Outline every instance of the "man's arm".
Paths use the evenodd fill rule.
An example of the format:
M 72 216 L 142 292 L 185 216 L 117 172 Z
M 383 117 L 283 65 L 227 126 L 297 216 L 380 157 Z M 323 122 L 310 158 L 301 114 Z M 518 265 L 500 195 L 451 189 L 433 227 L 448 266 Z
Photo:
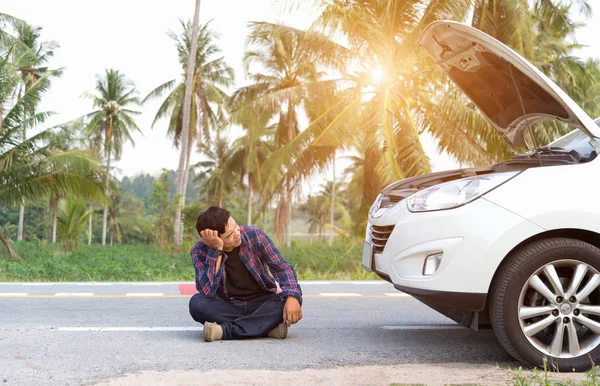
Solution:
M 267 264 L 281 288 L 283 297 L 291 296 L 297 299 L 300 305 L 302 303 L 302 292 L 297 279 L 296 273 L 292 266 L 283 258 L 280 252 L 262 229 L 258 228 L 257 229 L 259 236 L 262 254 L 262 257 Z
M 286 298 L 282 317 L 284 322 L 289 326 L 296 323 L 302 319 L 302 312 L 301 308 L 302 300 L 302 293 L 296 275 L 296 273 L 292 266 L 286 261 L 265 232 L 257 228 L 262 257 L 278 282 L 282 290 L 281 296 Z
M 209 248 L 206 252 L 200 248 L 200 244 L 196 244 L 191 252 L 193 262 L 196 276 L 196 287 L 199 292 L 209 296 L 214 296 L 216 292 L 222 277 L 221 262 L 222 264 L 222 252 L 214 248 Z

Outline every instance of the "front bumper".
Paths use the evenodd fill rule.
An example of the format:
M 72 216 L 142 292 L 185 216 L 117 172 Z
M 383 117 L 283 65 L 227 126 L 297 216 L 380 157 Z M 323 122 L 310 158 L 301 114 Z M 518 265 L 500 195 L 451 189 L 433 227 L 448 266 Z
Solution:
M 455 209 L 431 212 L 413 213 L 408 210 L 405 200 L 400 202 L 383 215 L 376 219 L 370 218 L 363 253 L 363 268 L 372 271 L 394 284 L 396 288 L 411 295 L 436 309 L 433 305 L 471 311 L 482 311 L 495 272 L 506 255 L 516 246 L 524 240 L 543 231 L 539 226 L 483 198 L 479 198 L 471 203 Z M 378 253 L 368 251 L 373 241 L 369 236 L 374 226 L 387 228 L 392 224 L 393 228 L 382 251 Z M 441 254 L 441 262 L 433 274 L 424 274 L 424 265 L 426 257 Z

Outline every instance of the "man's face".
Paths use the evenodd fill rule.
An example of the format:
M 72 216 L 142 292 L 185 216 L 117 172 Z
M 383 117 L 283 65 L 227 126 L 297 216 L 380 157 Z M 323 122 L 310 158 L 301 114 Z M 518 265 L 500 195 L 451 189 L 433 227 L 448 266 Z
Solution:
M 224 245 L 224 250 L 231 250 L 241 245 L 241 239 L 240 228 L 235 220 L 231 217 L 229 217 L 227 225 L 224 233 L 219 236 L 223 241 Z

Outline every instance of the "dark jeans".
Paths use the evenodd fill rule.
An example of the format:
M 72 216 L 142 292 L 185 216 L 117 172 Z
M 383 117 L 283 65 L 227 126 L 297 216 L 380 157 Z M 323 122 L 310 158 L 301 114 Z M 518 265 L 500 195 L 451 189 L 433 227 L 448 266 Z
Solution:
M 237 300 L 226 300 L 217 296 L 208 296 L 198 293 L 191 297 L 189 304 L 189 311 L 194 320 L 200 323 L 211 322 L 216 322 L 223 328 L 223 340 L 253 338 L 266 336 L 270 330 L 283 322 L 283 313 L 284 303 L 280 295 L 274 294 L 262 296 L 245 301 Z

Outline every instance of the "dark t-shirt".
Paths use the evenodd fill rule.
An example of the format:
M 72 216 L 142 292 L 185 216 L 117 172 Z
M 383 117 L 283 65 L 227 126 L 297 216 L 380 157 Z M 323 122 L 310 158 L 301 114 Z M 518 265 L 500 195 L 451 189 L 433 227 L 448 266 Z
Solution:
M 227 259 L 225 263 L 226 285 L 229 297 L 241 300 L 246 300 L 265 295 L 270 293 L 263 290 L 244 264 L 239 255 L 240 248 L 238 247 L 227 253 Z

